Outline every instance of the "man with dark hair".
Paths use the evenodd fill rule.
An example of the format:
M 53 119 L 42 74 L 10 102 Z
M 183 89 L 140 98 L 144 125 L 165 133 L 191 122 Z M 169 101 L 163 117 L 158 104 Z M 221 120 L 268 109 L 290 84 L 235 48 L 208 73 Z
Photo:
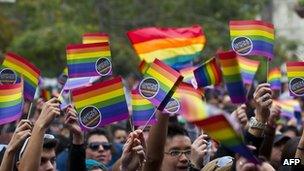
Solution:
M 191 141 L 186 130 L 182 127 L 174 124 L 175 125 L 169 125 L 168 128 L 166 141 L 165 146 L 164 156 L 162 164 L 162 168 L 161 170 L 171 171 L 176 170 L 187 170 L 189 167 L 189 161 L 191 153 Z
M 88 132 L 87 136 L 86 137 L 86 145 L 87 143 L 86 152 L 86 158 L 88 159 L 92 159 L 104 163 L 102 164 L 107 164 L 111 161 L 112 155 L 111 153 L 112 145 L 110 142 L 110 140 L 107 132 L 105 129 L 97 128 Z

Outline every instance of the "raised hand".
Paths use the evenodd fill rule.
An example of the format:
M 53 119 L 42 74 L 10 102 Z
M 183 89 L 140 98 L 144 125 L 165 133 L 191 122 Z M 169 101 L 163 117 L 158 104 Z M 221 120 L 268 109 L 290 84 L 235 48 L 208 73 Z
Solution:
M 268 119 L 270 112 L 269 110 L 272 104 L 272 92 L 270 86 L 271 85 L 267 83 L 263 83 L 263 84 L 258 85 L 253 95 L 254 105 L 256 109 L 256 119 L 261 122 L 266 123 L 266 122 Z
M 143 163 L 145 163 L 146 154 L 145 156 L 145 154 L 146 146 L 142 131 L 143 130 L 137 130 L 135 131 L 130 133 L 130 134 L 123 148 L 123 153 L 121 159 L 121 170 L 126 171 L 132 171 L 142 167 Z
M 206 156 L 207 152 L 207 148 L 208 142 L 205 140 L 208 136 L 206 134 L 202 134 L 192 143 L 191 148 L 191 155 L 190 160 L 192 164 L 193 164 L 195 168 L 200 169 L 203 167 L 203 161 L 205 156 Z
M 232 114 L 234 116 L 235 116 L 241 125 L 243 129 L 247 129 L 248 127 L 248 120 L 246 112 L 246 106 L 247 105 L 243 104 L 235 110 Z
M 65 123 L 68 127 L 71 132 L 72 132 L 73 136 L 73 144 L 75 144 L 79 145 L 83 144 L 84 138 L 83 139 L 83 134 L 78 122 L 77 113 L 75 109 L 73 107 L 69 106 L 66 111 L 65 119 Z
M 53 98 L 51 99 L 45 103 L 43 105 L 41 113 L 35 124 L 36 125 L 44 129 L 48 127 L 51 122 L 52 122 L 55 117 L 60 115 L 59 100 L 58 102 L 57 98 Z
M 270 115 L 268 121 L 268 125 L 274 127 L 276 126 L 276 120 L 278 120 L 280 116 L 281 112 L 281 107 L 277 105 L 273 105 L 270 110 Z
M 30 121 L 24 119 L 19 122 L 15 131 L 11 139 L 11 140 L 8 145 L 7 150 L 15 152 L 22 144 L 25 139 L 31 135 L 32 127 L 32 125 Z

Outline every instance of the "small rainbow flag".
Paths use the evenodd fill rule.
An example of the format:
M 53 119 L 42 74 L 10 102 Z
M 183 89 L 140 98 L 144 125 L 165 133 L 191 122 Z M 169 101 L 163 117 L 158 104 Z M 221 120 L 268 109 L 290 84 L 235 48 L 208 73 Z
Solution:
M 216 59 L 214 58 L 212 58 L 196 69 L 194 70 L 194 74 L 197 84 L 198 87 L 205 87 L 211 85 L 216 85 L 220 84 L 222 79 L 221 77 L 221 73 L 220 69 L 216 63 Z
M 150 66 L 151 65 L 144 60 L 142 60 L 140 64 L 138 70 L 139 68 L 139 72 L 142 74 L 146 74 L 145 73 Z
M 40 94 L 41 92 L 40 97 L 42 98 L 46 101 L 50 100 L 52 98 L 52 94 L 50 90 L 45 89 L 41 89 Z
M 304 62 L 288 62 L 286 63 L 287 71 L 287 75 L 289 83 L 289 88 L 291 97 L 292 96 L 302 96 L 304 93 L 303 87 L 304 77 Z M 293 87 L 291 84 L 292 81 L 298 79 L 296 80 L 300 80 L 295 82 L 301 83 L 300 86 Z M 296 90 L 291 90 L 294 88 Z
M 176 91 L 173 96 L 174 97 L 180 102 L 180 112 L 179 112 L 187 121 L 191 122 L 201 120 L 207 118 L 207 108 L 205 103 L 202 99 L 203 95 L 203 93 L 201 90 L 193 88 L 192 85 L 185 83 L 181 83 L 178 87 Z
M 141 60 L 145 60 L 149 63 L 152 63 L 156 57 L 175 69 L 179 70 L 192 63 L 193 60 L 200 56 L 201 52 L 205 46 L 206 40 L 203 30 L 201 26 L 196 25 L 196 26 L 180 28 L 163 28 L 151 27 L 133 30 L 127 32 L 128 37 L 134 48 Z
M 102 82 L 96 83 L 91 86 L 72 90 L 72 98 L 78 113 L 79 113 L 79 118 L 81 125 L 87 129 L 91 129 L 84 126 L 84 123 L 91 124 L 95 122 L 95 127 L 104 126 L 114 122 L 123 120 L 129 118 L 129 113 L 127 104 L 125 94 L 121 77 L 116 77 L 116 78 Z M 99 115 L 93 118 L 89 118 L 90 114 L 86 116 L 81 114 L 88 109 L 96 108 L 95 113 L 99 111 Z M 101 121 L 96 123 L 96 119 Z M 83 122 L 80 120 L 84 120 Z
M 20 83 L 13 84 L 1 85 L 0 86 L 0 125 L 6 124 L 16 120 L 20 118 L 22 114 L 23 91 L 23 80 L 22 78 Z
M 277 105 L 281 107 L 281 112 L 280 116 L 290 119 L 294 117 L 295 110 L 295 106 L 292 105 L 280 100 L 281 101 L 274 100 L 273 103 L 275 105 Z
M 82 39 L 82 43 L 85 44 L 98 43 L 102 43 L 109 42 L 109 35 L 106 33 L 85 33 L 84 35 L 83 33 Z
M 183 82 L 188 83 L 190 83 L 191 84 L 193 79 L 195 79 L 194 74 L 194 70 L 198 67 L 192 66 L 190 67 L 184 68 L 179 71 L 182 76 L 184 77 Z
M 151 116 L 152 118 L 148 124 L 150 125 L 154 125 L 157 122 L 154 112 L 156 110 L 153 105 L 150 101 L 142 97 L 137 90 L 132 90 L 132 117 L 133 125 L 138 126 L 140 126 L 145 125 L 149 120 Z
M 252 60 L 244 57 L 238 56 L 238 60 L 244 84 L 246 84 L 251 85 L 254 79 L 254 77 L 257 71 L 260 64 L 260 62 L 258 61 Z
M 240 135 L 233 126 L 238 125 L 238 123 L 231 123 L 229 116 L 222 114 L 219 115 L 215 115 L 203 120 L 192 122 L 196 125 L 206 131 L 209 136 L 213 139 L 217 140 L 219 142 L 224 146 L 232 151 L 236 153 L 238 153 L 244 157 L 248 160 L 257 164 L 259 162 L 258 161 L 251 152 L 246 146 L 243 142 L 241 135 Z
M 230 35 L 232 43 L 232 49 L 237 53 L 242 56 L 251 55 L 258 55 L 263 56 L 271 60 L 273 57 L 274 42 L 275 38 L 274 33 L 274 28 L 273 24 L 264 22 L 265 21 L 251 20 L 240 20 L 236 21 L 230 21 L 229 25 L 230 29 Z
M 139 87 L 139 91 L 143 97 L 148 98 L 152 103 L 155 106 L 160 110 L 162 111 L 165 107 L 167 103 L 170 99 L 174 93 L 176 88 L 181 82 L 183 78 L 179 73 L 156 58 L 149 68 L 146 70 L 145 77 L 141 82 Z M 148 93 L 149 97 L 148 97 L 141 92 L 145 92 Z M 152 89 L 152 93 L 151 95 L 151 91 Z
M 32 101 L 34 98 L 39 81 L 40 74 L 40 70 L 26 59 L 14 53 L 10 52 L 9 52 L 5 54 L 5 58 L 2 65 L 5 67 L 10 68 L 14 70 L 18 73 L 23 75 L 24 77 L 24 96 L 27 100 Z
M 279 68 L 277 67 L 275 68 L 273 68 L 270 72 L 269 70 L 268 82 L 270 83 L 271 87 L 271 89 L 276 90 L 281 90 L 281 80 L 280 82 L 281 76 L 281 72 Z
M 221 66 L 222 66 L 222 72 L 224 80 L 226 84 L 227 89 L 232 102 L 235 103 L 239 104 L 247 102 L 246 101 L 246 95 L 245 90 L 242 79 L 241 74 L 240 68 L 238 63 L 238 59 L 236 53 L 233 51 L 228 51 L 224 52 L 218 53 L 219 58 Z
M 67 57 L 68 74 L 69 78 L 83 77 L 98 76 L 104 76 L 112 74 L 111 54 L 109 45 L 108 41 L 104 43 L 81 44 L 68 45 L 66 49 Z

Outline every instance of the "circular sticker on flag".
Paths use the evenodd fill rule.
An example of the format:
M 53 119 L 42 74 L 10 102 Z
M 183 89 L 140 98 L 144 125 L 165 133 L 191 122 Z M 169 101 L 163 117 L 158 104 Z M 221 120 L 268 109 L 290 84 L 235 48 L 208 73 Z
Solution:
M 15 84 L 17 80 L 17 76 L 15 72 L 12 70 L 8 68 L 5 68 L 1 70 L 0 73 L 0 84 Z
M 101 57 L 103 58 L 100 58 L 96 61 L 95 66 L 95 68 L 98 74 L 101 74 L 99 75 L 104 76 L 109 75 L 112 69 L 112 65 L 111 61 L 107 58 L 105 57 Z
M 289 85 L 289 89 L 294 95 L 299 96 L 304 96 L 304 79 L 302 78 L 294 78 L 290 80 Z
M 180 108 L 180 104 L 178 100 L 174 98 L 171 98 L 170 101 L 169 101 L 164 109 L 164 111 L 170 114 L 174 114 L 178 112 Z
M 88 129 L 93 129 L 97 127 L 100 124 L 102 117 L 100 112 L 96 107 L 92 106 L 87 106 L 81 110 L 79 114 L 79 118 L 80 124 L 84 127 Z
M 233 39 L 232 43 L 232 47 L 235 52 L 240 55 L 247 55 L 251 52 L 253 48 L 253 44 L 250 38 L 246 37 L 237 37 Z
M 155 97 L 158 92 L 159 92 L 160 86 L 159 82 L 155 79 L 151 77 L 148 77 L 144 79 L 140 82 L 139 89 L 139 93 L 145 98 L 149 99 Z

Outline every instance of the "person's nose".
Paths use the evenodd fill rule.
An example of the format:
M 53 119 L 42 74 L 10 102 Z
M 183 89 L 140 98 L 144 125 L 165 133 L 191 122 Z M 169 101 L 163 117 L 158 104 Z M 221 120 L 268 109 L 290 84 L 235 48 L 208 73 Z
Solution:
M 98 152 L 103 152 L 104 150 L 103 146 L 101 145 L 99 145 Z
M 55 171 L 55 166 L 49 161 L 48 161 L 45 166 L 45 170 L 48 171 Z
M 187 157 L 183 152 L 179 158 L 179 161 L 184 163 L 189 161 L 188 160 L 188 158 Z

